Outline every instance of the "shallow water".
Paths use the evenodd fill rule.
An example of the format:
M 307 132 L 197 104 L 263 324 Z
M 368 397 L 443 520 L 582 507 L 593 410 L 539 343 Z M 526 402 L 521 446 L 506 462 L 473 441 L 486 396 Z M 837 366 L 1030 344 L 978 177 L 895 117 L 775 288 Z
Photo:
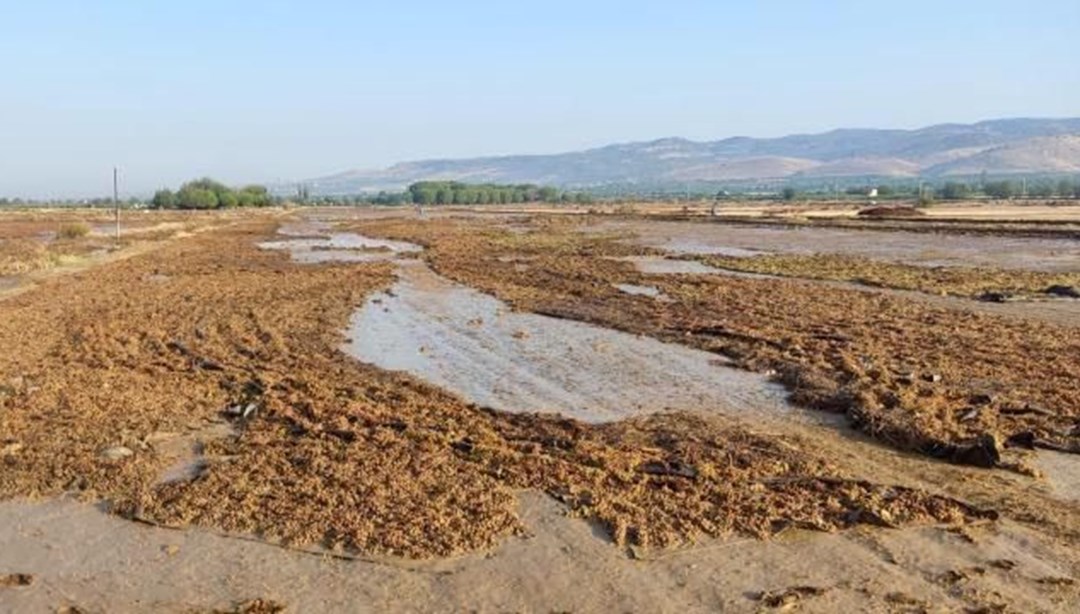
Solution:
M 722 274 L 726 271 L 695 261 L 668 259 L 661 256 L 630 256 L 632 257 L 616 258 L 618 260 L 633 263 L 640 273 L 647 274 Z
M 901 231 L 887 231 L 732 224 L 705 222 L 608 221 L 586 228 L 587 232 L 636 234 L 635 243 L 683 254 L 723 254 L 736 256 L 759 255 L 765 253 L 841 253 L 926 266 L 980 266 L 1065 272 L 1080 271 L 1080 242 L 1074 240 L 1009 236 L 942 234 Z
M 284 240 L 263 242 L 258 245 L 263 249 L 284 250 L 289 251 L 294 261 L 311 264 L 325 262 L 368 262 L 391 259 L 400 254 L 410 254 L 422 251 L 422 247 L 411 243 L 370 238 L 354 233 L 330 233 L 323 237 L 313 238 L 309 235 L 319 232 L 319 228 L 313 225 L 292 225 L 282 229 L 279 233 L 294 236 L 305 237 Z
M 615 287 L 625 294 L 645 296 L 656 298 L 667 298 L 654 286 L 650 286 L 630 284 L 615 284 Z
M 784 389 L 761 375 L 733 368 L 717 355 L 578 322 L 527 313 L 517 313 L 495 298 L 442 278 L 419 262 L 401 265 L 401 279 L 390 292 L 374 296 L 352 319 L 346 351 L 358 359 L 386 369 L 407 372 L 477 404 L 499 410 L 517 412 L 555 412 L 586 421 L 600 422 L 667 410 L 701 410 L 773 416 L 790 410 Z

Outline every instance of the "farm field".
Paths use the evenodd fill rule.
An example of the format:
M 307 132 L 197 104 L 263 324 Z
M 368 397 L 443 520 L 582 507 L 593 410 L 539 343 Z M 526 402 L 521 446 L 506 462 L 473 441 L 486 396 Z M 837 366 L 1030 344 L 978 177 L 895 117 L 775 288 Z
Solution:
M 83 212 L 0 213 L 0 609 L 15 611 L 345 611 L 355 602 L 419 611 L 640 611 L 1063 611 L 1080 593 L 1080 248 L 1062 207 L 1015 225 L 964 208 L 981 226 L 912 231 L 904 222 L 878 221 L 880 227 L 804 226 L 645 211 L 560 213 L 522 208 L 499 211 L 333 208 L 197 214 L 142 212 L 125 219 L 117 242 L 105 215 Z

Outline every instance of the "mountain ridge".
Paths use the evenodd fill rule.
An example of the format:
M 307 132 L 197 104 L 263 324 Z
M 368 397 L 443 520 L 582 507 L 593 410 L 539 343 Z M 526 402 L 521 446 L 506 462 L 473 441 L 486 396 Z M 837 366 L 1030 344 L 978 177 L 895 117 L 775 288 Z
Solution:
M 680 137 L 664 137 L 648 141 L 618 143 L 577 151 L 552 154 L 522 154 L 465 158 L 439 158 L 402 162 L 383 169 L 351 170 L 306 181 L 313 193 L 334 194 L 397 190 L 420 180 L 545 184 L 568 188 L 587 188 L 608 185 L 652 185 L 670 183 L 804 180 L 849 177 L 935 178 L 976 174 L 1080 173 L 1080 118 L 1010 118 L 987 120 L 971 124 L 945 123 L 914 129 L 837 128 L 829 131 L 764 138 L 734 136 L 712 141 L 696 141 Z

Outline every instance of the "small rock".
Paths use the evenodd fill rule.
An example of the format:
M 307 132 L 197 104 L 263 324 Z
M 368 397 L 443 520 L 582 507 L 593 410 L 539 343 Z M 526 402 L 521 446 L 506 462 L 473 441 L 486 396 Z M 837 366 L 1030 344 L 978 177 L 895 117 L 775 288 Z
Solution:
M 20 452 L 24 447 L 22 443 L 15 441 L 4 443 L 4 445 L 0 448 L 0 456 L 12 456 Z
M 993 400 L 993 396 L 989 394 L 983 393 L 971 395 L 969 402 L 973 405 L 979 406 L 992 404 Z
M 107 460 L 114 461 L 118 461 L 133 456 L 134 452 L 129 448 L 122 446 L 116 446 L 105 449 L 101 453 L 101 457 Z
M 925 380 L 931 383 L 940 383 L 943 378 L 940 374 L 927 374 L 923 376 Z
M 1007 302 L 1013 298 L 1011 294 L 1000 292 L 986 292 L 978 296 L 978 300 L 986 302 L 1003 303 Z
M 168 544 L 170 545 L 163 546 L 162 550 L 166 555 L 171 556 L 176 555 L 180 551 L 180 547 L 174 544 Z

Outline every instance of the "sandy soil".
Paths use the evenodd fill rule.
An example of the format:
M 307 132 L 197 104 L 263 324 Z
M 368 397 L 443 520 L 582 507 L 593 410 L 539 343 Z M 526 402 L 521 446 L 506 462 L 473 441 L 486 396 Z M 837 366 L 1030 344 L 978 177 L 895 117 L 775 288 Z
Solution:
M 15 612 L 53 611 L 68 606 L 87 612 L 184 612 L 233 609 L 245 601 L 264 598 L 296 612 L 468 611 L 650 611 L 654 612 L 761 611 L 771 596 L 810 612 L 867 611 L 953 610 L 1004 605 L 1019 611 L 1065 611 L 1074 593 L 1051 583 L 1072 573 L 1044 537 L 1012 524 L 967 535 L 936 528 L 891 531 L 861 530 L 832 535 L 794 533 L 770 542 L 740 539 L 710 542 L 640 561 L 624 555 L 587 523 L 568 518 L 559 504 L 546 497 L 523 493 L 519 512 L 529 532 L 483 554 L 427 563 L 351 561 L 291 551 L 253 541 L 196 531 L 174 531 L 128 523 L 76 502 L 0 503 L 0 570 L 17 569 L 33 577 L 30 586 L 0 589 L 0 608 Z M 829 565 L 807 565 L 811 561 L 828 561 Z

